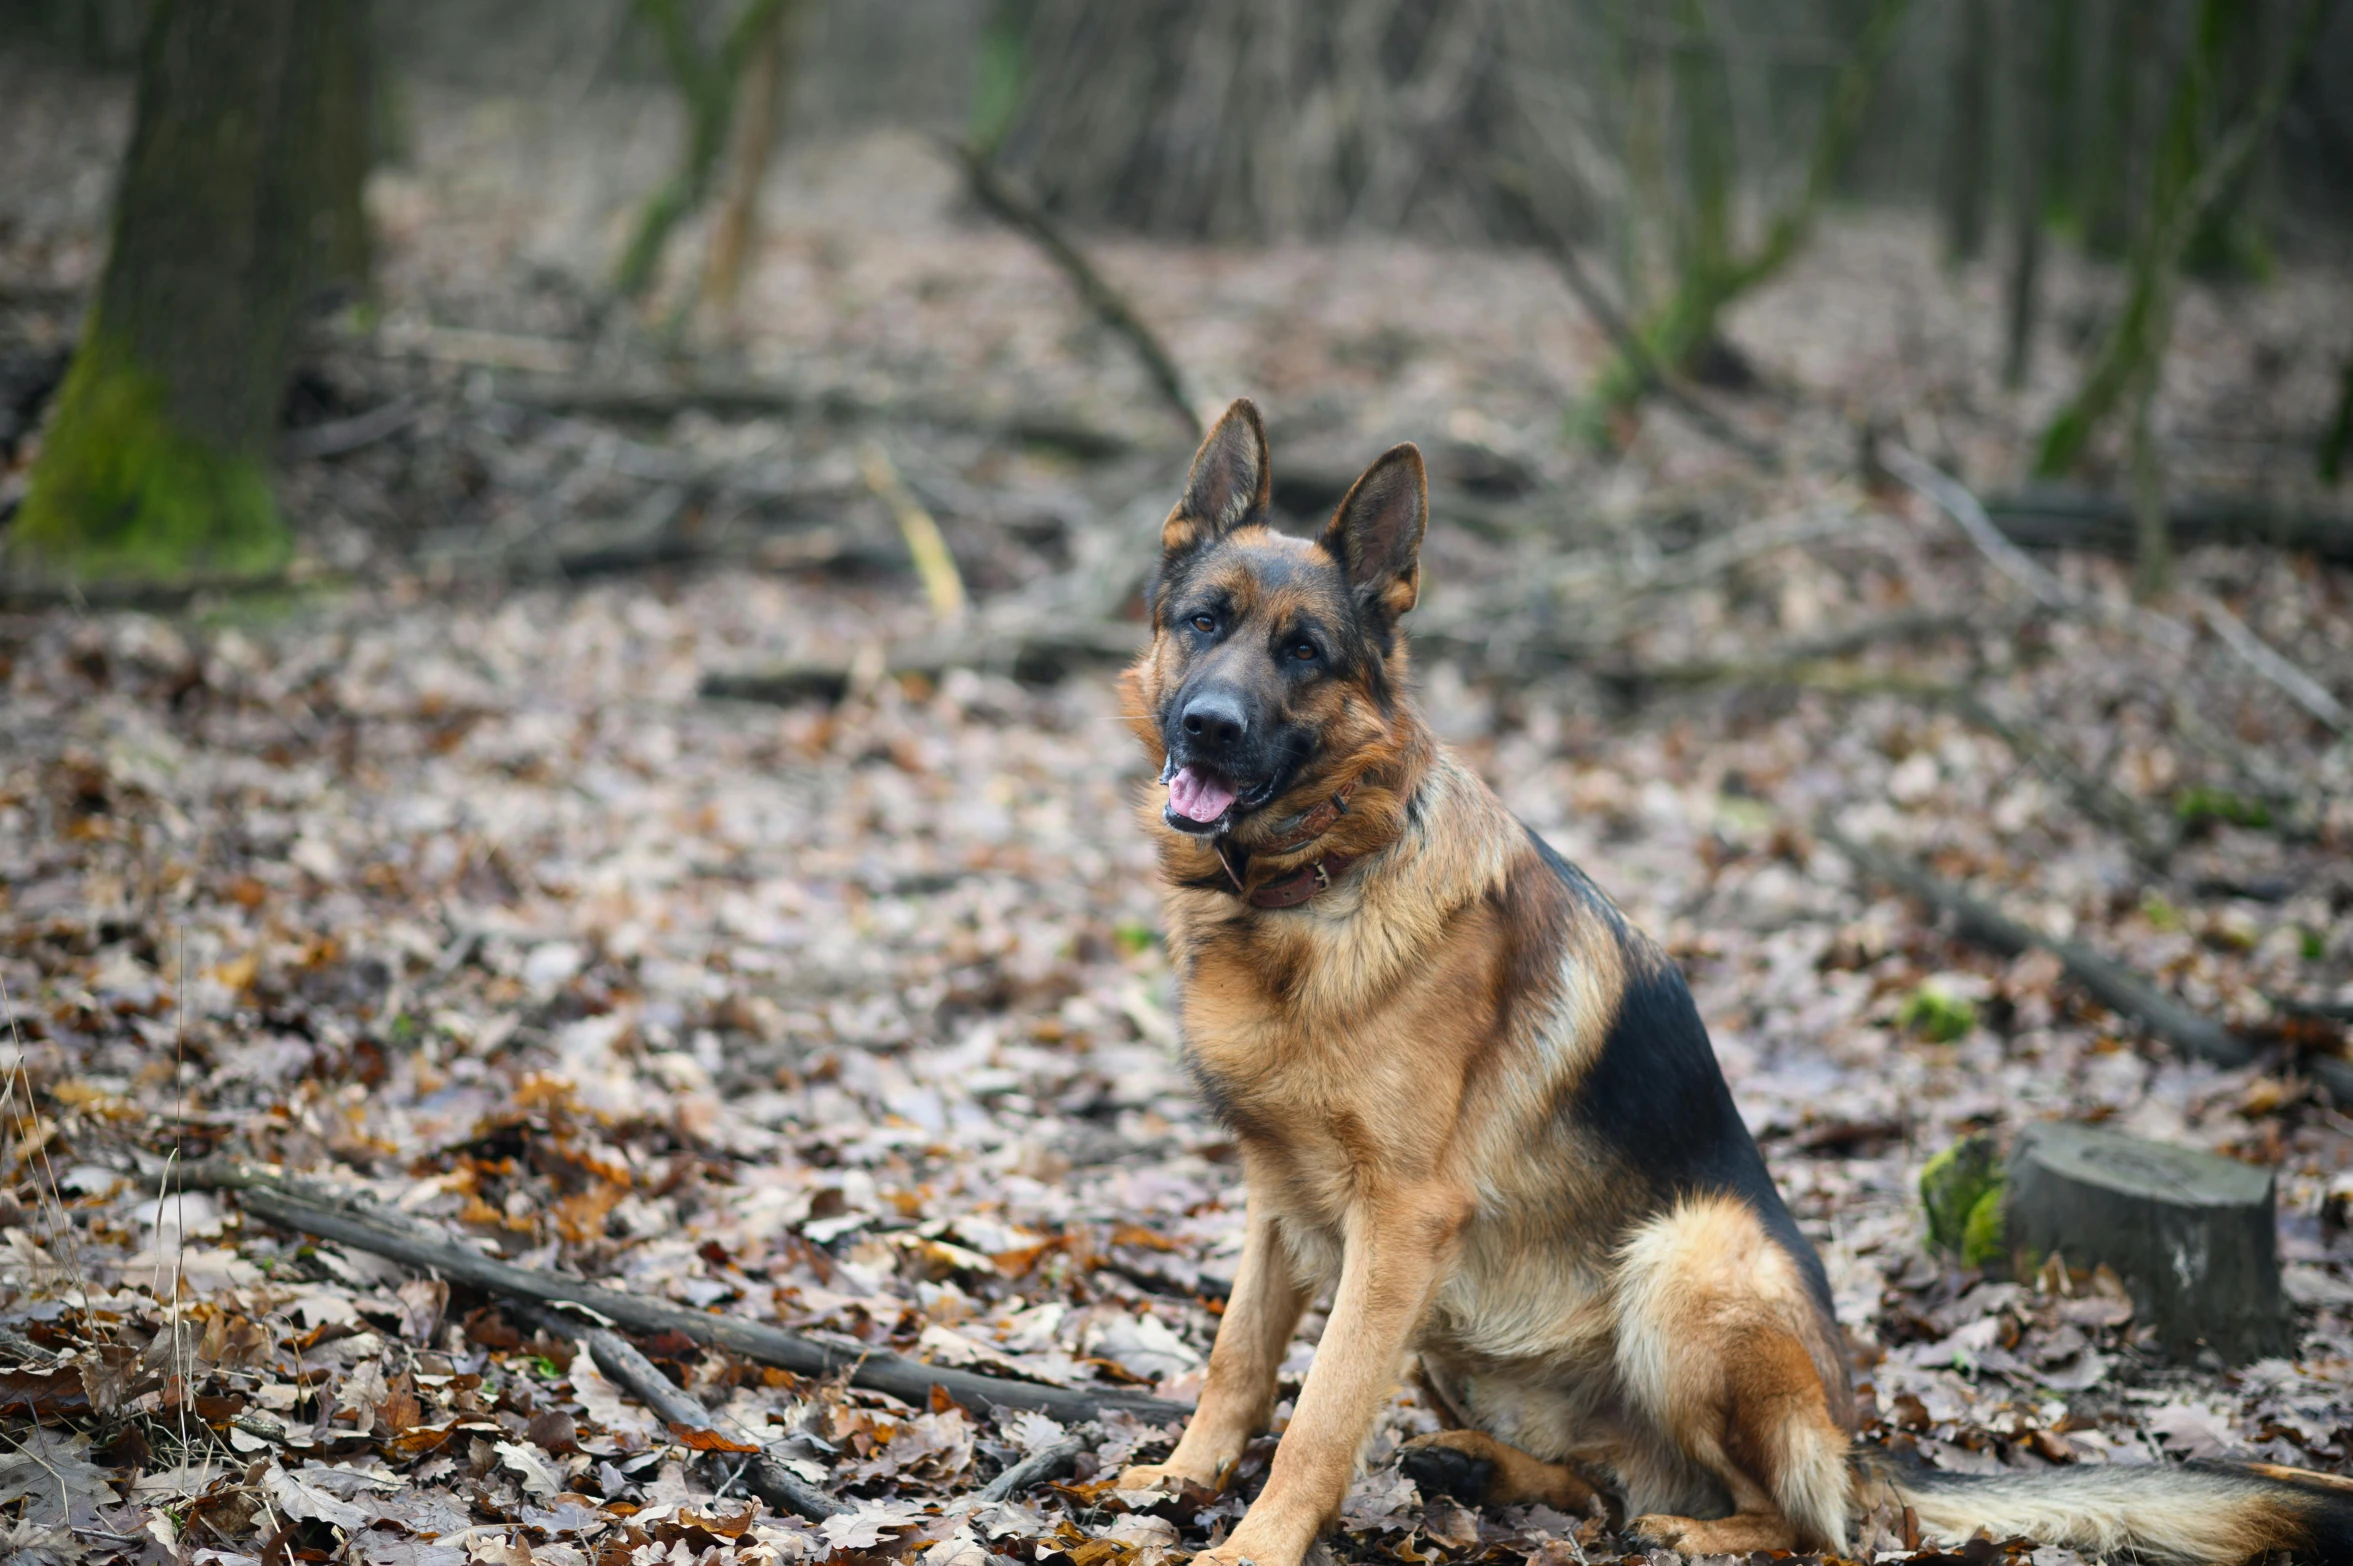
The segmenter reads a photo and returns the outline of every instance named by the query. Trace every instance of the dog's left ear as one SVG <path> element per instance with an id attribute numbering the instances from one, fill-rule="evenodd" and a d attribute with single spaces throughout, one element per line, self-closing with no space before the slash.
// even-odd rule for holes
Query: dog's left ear
<path id="1" fill-rule="evenodd" d="M 1419 449 L 1409 442 L 1395 447 L 1376 460 L 1353 485 L 1320 539 L 1321 546 L 1340 563 L 1360 600 L 1391 623 L 1415 606 L 1418 596 L 1418 555 L 1426 529 L 1428 507 L 1426 471 Z"/>

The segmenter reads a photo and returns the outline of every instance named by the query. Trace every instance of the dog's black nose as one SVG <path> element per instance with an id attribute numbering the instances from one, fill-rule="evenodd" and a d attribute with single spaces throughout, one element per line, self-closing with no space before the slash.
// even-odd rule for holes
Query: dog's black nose
<path id="1" fill-rule="evenodd" d="M 1186 734 L 1213 747 L 1223 748 L 1235 745 L 1245 736 L 1248 726 L 1246 714 L 1240 702 L 1230 693 L 1212 690 L 1199 693 L 1186 704 L 1180 720 Z"/>

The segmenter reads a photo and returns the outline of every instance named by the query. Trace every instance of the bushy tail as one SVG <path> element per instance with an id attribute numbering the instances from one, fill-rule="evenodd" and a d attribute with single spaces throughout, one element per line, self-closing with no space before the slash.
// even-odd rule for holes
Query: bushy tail
<path id="1" fill-rule="evenodd" d="M 1891 1489 L 1916 1515 L 1926 1536 L 1959 1543 L 1982 1531 L 1997 1540 L 2022 1537 L 2095 1555 L 2126 1554 L 2168 1566 L 2237 1566 L 2270 1550 L 2287 1551 L 2306 1562 L 2353 1562 L 2353 1480 L 2293 1468 L 2199 1462 L 2175 1466 L 2083 1466 L 2030 1474 L 1968 1475 L 1920 1468 L 1900 1470 L 1882 1461 L 1868 1464 L 1870 1480 Z"/>

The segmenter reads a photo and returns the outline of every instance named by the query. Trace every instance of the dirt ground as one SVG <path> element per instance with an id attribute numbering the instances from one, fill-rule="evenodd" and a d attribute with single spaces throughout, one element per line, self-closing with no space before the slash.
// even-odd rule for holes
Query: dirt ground
<path id="1" fill-rule="evenodd" d="M 30 1559 L 561 1563 L 1028 1559 L 1154 1566 L 1231 1527 L 1238 1495 L 1201 1510 L 1123 1498 L 1102 1481 L 1174 1431 L 1108 1418 L 1067 1483 L 988 1505 L 968 1497 L 1004 1464 L 1063 1438 L 1053 1420 L 911 1405 L 662 1340 L 645 1345 L 715 1410 L 852 1509 L 819 1525 L 753 1508 L 724 1462 L 698 1458 L 565 1343 L 518 1330 L 485 1297 L 265 1226 L 211 1192 L 156 1197 L 177 1166 L 223 1154 L 337 1182 L 517 1260 L 921 1358 L 1060 1385 L 1195 1390 L 1241 1235 L 1234 1152 L 1177 1067 L 1150 852 L 1134 816 L 1151 783 L 1097 663 L 1021 684 L 1005 663 L 898 673 L 882 651 L 928 634 L 932 616 L 859 458 L 875 441 L 935 515 L 988 625 L 1068 611 L 1059 583 L 1140 579 L 1187 446 L 1133 361 L 1031 247 L 967 210 L 950 167 L 912 136 L 793 151 L 768 191 L 770 222 L 735 330 L 687 329 L 698 369 L 960 416 L 864 422 L 688 410 L 627 422 L 506 399 L 501 375 L 665 375 L 651 328 L 596 302 L 631 199 L 661 172 L 663 106 L 600 87 L 550 107 L 418 89 L 409 162 L 378 177 L 381 309 L 324 328 L 291 413 L 306 424 L 408 396 L 417 414 L 387 439 L 286 470 L 310 584 L 147 611 L 18 605 L 0 618 L 0 1003 L 8 1013 L 0 1490 L 21 1500 L 7 1548 Z M 2353 751 L 2197 617 L 2208 594 L 2343 701 L 2353 700 L 2353 575 L 2267 548 L 2194 550 L 2162 626 L 2132 617 L 2123 562 L 2046 553 L 2072 607 L 2040 607 L 1918 496 L 1857 464 L 1867 428 L 1993 490 L 2073 384 L 2116 276 L 2062 257 L 2030 386 L 2000 391 L 1998 275 L 1946 270 L 1919 215 L 1836 212 L 1800 265 L 1730 323 L 1760 383 L 1715 404 L 1782 459 L 1764 473 L 1669 410 L 1648 413 L 1607 453 L 1570 442 L 1562 418 L 1606 344 L 1540 259 L 1388 243 L 1193 251 L 1104 239 L 1092 247 L 1207 397 L 1249 393 L 1271 414 L 1276 468 L 1342 472 L 1411 437 L 1466 501 L 1432 532 L 1420 700 L 1436 728 L 1684 965 L 1741 1108 L 1831 1276 L 1877 1440 L 1968 1472 L 2234 1455 L 2353 1473 L 2353 1131 L 2310 1059 L 2343 1054 L 2353 974 Z M 2274 1167 L 2296 1353 L 2243 1366 L 2165 1361 L 2109 1276 L 1990 1281 L 1926 1250 L 1916 1177 L 1958 1137 L 2086 1118 Z M 2264 289 L 2189 289 L 2160 416 L 2176 482 L 2317 508 L 2309 447 L 2353 340 L 2353 273 L 2294 260 Z M 126 128 L 122 87 L 0 57 L 0 353 L 59 349 L 98 264 L 107 163 Z M 2048 953 L 1996 958 L 1867 880 L 1814 829 L 1824 820 L 2132 966 L 2260 1046 L 2239 1070 L 2193 1062 L 2085 996 Z M 1423 1504 L 1389 1459 L 1432 1415 L 1400 1389 L 1330 1544 L 1343 1559 L 1614 1559 L 1607 1519 Z M 596 577 L 532 567 L 652 509 L 760 548 Z M 705 675 L 830 659 L 850 669 L 841 698 L 780 706 L 699 696 Z M 1907 612 L 1943 627 L 1845 649 L 1835 679 L 1666 678 L 1701 663 L 1753 668 Z M 1043 410 L 1124 439 L 1101 460 L 1003 438 L 1002 422 Z M 0 474 L 0 505 L 22 489 L 30 439 Z M 1303 1375 L 1322 1321 L 1311 1314 L 1285 1368 Z"/>

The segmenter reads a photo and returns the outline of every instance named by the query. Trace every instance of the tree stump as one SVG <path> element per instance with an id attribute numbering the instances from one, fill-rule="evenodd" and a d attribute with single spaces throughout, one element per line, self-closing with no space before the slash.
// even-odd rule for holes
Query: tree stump
<path id="1" fill-rule="evenodd" d="M 2140 1320 L 2156 1326 L 2159 1344 L 2170 1353 L 2187 1356 L 2203 1344 L 2231 1364 L 2292 1351 L 2294 1334 L 2281 1289 L 2276 1247 L 2274 1177 L 2270 1171 L 2191 1149 L 2149 1142 L 2095 1126 L 2043 1122 L 2022 1131 L 2009 1163 L 2005 1241 L 2031 1265 L 2056 1252 L 2072 1266 L 2109 1265 L 2130 1288 Z"/>

